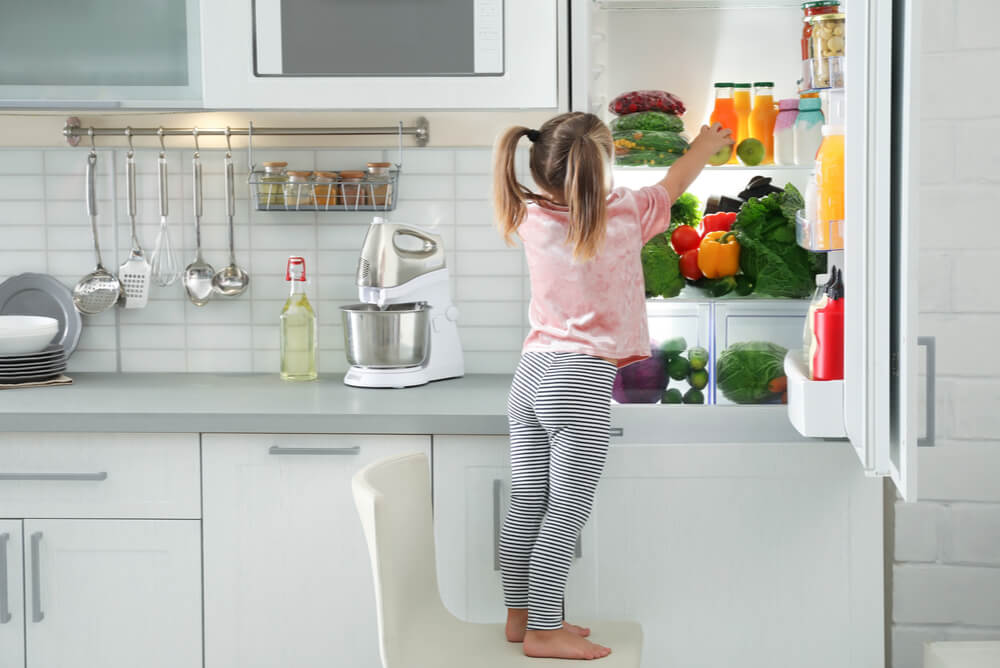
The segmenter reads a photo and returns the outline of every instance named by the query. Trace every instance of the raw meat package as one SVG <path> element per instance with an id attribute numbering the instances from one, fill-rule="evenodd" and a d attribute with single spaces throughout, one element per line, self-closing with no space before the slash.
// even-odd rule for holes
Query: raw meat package
<path id="1" fill-rule="evenodd" d="M 642 90 L 624 93 L 615 98 L 609 105 L 609 110 L 613 113 L 619 115 L 629 114 L 647 111 L 659 111 L 679 116 L 684 114 L 686 110 L 682 101 L 669 92 L 656 90 Z"/>

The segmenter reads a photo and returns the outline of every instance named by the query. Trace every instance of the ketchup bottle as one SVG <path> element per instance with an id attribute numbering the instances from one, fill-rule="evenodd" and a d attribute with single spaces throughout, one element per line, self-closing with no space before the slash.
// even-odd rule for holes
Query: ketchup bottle
<path id="1" fill-rule="evenodd" d="M 813 339 L 812 356 L 810 360 L 811 376 L 814 380 L 824 381 L 829 380 L 842 380 L 844 376 L 844 290 L 841 270 L 835 266 L 831 272 L 831 280 L 827 283 L 824 300 L 813 313 Z"/>

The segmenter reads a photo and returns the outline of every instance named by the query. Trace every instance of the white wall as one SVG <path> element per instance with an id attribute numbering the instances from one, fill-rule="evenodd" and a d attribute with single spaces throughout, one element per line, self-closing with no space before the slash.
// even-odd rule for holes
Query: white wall
<path id="1" fill-rule="evenodd" d="M 1000 64 L 1000 3 L 991 0 L 913 0 L 924 7 L 922 99 L 921 298 L 920 332 L 937 337 L 937 447 L 920 451 L 920 504 L 896 504 L 892 665 L 897 668 L 922 667 L 922 642 L 934 639 L 1000 639 L 1000 355 L 996 346 L 1000 336 L 1000 235 L 996 231 L 996 204 L 1000 195 L 1000 91 L 992 74 Z"/>

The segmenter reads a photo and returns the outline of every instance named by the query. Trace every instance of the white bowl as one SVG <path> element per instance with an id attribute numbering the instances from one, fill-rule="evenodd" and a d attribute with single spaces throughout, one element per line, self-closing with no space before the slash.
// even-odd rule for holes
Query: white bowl
<path id="1" fill-rule="evenodd" d="M 8 315 L 10 316 L 0 316 L 0 354 L 5 356 L 27 354 L 39 352 L 45 349 L 59 331 L 59 322 L 54 318 L 35 316 Z"/>

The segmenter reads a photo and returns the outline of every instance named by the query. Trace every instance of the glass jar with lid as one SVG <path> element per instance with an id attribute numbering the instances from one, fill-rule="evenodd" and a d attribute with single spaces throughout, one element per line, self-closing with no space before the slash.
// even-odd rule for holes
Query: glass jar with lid
<path id="1" fill-rule="evenodd" d="M 803 27 L 800 42 L 802 67 L 802 77 L 799 90 L 808 90 L 813 88 L 812 69 L 812 33 L 813 27 L 811 21 L 813 17 L 828 14 L 840 13 L 840 0 L 815 0 L 802 3 L 803 17 Z"/>
<path id="2" fill-rule="evenodd" d="M 839 13 L 831 13 L 813 17 L 811 21 L 812 27 L 812 76 L 814 88 L 829 88 L 838 83 L 831 74 L 831 63 L 835 73 L 842 73 L 842 59 L 846 54 L 845 14 Z"/>
<path id="3" fill-rule="evenodd" d="M 336 172 L 322 171 L 318 171 L 314 173 L 313 196 L 314 205 L 324 207 L 335 206 L 337 203 L 337 191 L 338 187 L 336 184 L 339 176 Z"/>
<path id="4" fill-rule="evenodd" d="M 367 180 L 371 183 L 368 187 L 368 195 L 371 200 L 371 204 L 380 207 L 386 207 L 391 200 L 391 182 L 390 173 L 391 163 L 387 162 L 369 162 L 367 165 Z"/>
<path id="5" fill-rule="evenodd" d="M 284 186 L 284 198 L 286 208 L 298 208 L 304 206 L 312 205 L 313 201 L 310 179 L 312 173 L 309 171 L 295 171 L 289 170 L 287 173 L 288 180 Z"/>
<path id="6" fill-rule="evenodd" d="M 258 204 L 266 208 L 273 206 L 283 206 L 285 202 L 284 197 L 284 185 L 289 180 L 286 174 L 287 162 L 282 161 L 262 162 L 264 174 L 259 177 L 257 186 Z"/>
<path id="7" fill-rule="evenodd" d="M 340 192 L 338 198 L 338 203 L 345 205 L 349 208 L 356 208 L 368 204 L 368 197 L 367 186 L 363 185 L 366 179 L 366 173 L 363 171 L 349 170 L 340 172 Z"/>

